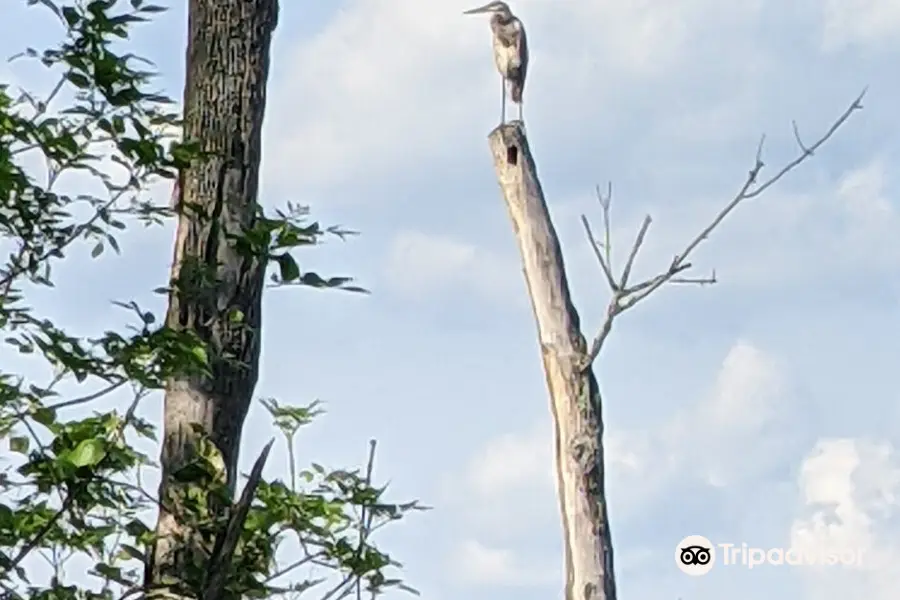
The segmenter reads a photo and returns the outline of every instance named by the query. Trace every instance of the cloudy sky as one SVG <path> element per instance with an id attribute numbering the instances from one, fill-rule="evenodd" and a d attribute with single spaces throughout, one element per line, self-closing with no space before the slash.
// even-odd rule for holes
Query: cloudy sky
<path id="1" fill-rule="evenodd" d="M 900 277 L 899 124 L 900 1 L 896 0 L 520 0 L 513 5 L 528 27 L 532 56 L 525 97 L 528 132 L 587 336 L 599 325 L 608 296 L 578 222 L 582 212 L 600 224 L 594 185 L 614 182 L 613 241 L 621 256 L 646 212 L 655 219 L 637 270 L 652 275 L 729 200 L 747 175 L 760 134 L 767 133 L 766 162 L 774 169 L 797 154 L 790 120 L 812 141 L 869 85 L 865 105 L 821 152 L 768 193 L 741 206 L 694 255 L 700 276 L 715 268 L 721 283 L 712 287 L 668 287 L 618 321 L 596 368 L 605 399 L 610 503 L 620 597 L 704 600 L 718 598 L 897 598 L 900 405 L 894 376 L 900 360 Z M 351 274 L 373 295 L 277 289 L 267 296 L 260 396 L 300 403 L 323 399 L 329 412 L 303 434 L 301 458 L 345 466 L 362 462 L 370 436 L 380 441 L 377 471 L 398 499 L 419 498 L 436 509 L 385 530 L 381 542 L 406 565 L 405 578 L 429 600 L 533 600 L 562 596 L 561 535 L 552 479 L 551 424 L 535 334 L 513 236 L 494 177 L 486 137 L 499 118 L 499 83 L 491 60 L 487 20 L 461 16 L 467 0 L 284 0 L 275 38 L 260 201 L 269 207 L 292 201 L 309 204 L 316 218 L 363 232 L 347 243 L 332 242 L 303 256 L 305 266 L 331 275 Z M 109 301 L 134 298 L 162 310 L 151 290 L 165 282 L 171 256 L 172 228 L 130 232 L 121 239 L 122 254 L 89 261 L 87 246 L 58 271 L 58 290 L 33 299 L 40 309 L 84 334 L 95 333 L 111 323 Z M 691 534 L 754 547 L 854 547 L 864 552 L 861 567 L 720 569 L 692 579 L 674 568 L 676 542 Z M 185 14 L 179 6 L 138 32 L 135 50 L 156 60 L 170 94 L 181 96 Z M 6 55 L 56 39 L 47 11 L 6 6 L 0 23 L 0 50 Z M 261 405 L 248 418 L 242 464 L 246 467 L 273 431 Z M 44 83 L 32 66 L 3 66 L 3 78 L 39 88 Z M 278 476 L 285 453 L 278 451 L 267 474 Z M 146 413 L 159 418 L 158 401 Z"/>

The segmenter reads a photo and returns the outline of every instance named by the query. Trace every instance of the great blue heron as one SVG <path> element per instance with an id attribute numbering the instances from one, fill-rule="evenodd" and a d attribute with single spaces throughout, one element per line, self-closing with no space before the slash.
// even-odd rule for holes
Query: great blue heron
<path id="1" fill-rule="evenodd" d="M 505 123 L 506 97 L 506 87 L 508 82 L 510 99 L 518 105 L 518 117 L 522 120 L 522 99 L 528 63 L 528 50 L 525 29 L 521 22 L 512 12 L 507 4 L 501 1 L 492 1 L 484 6 L 466 11 L 463 14 L 473 14 L 492 13 L 490 23 L 493 34 L 493 49 L 496 66 L 502 77 L 501 123 Z"/>

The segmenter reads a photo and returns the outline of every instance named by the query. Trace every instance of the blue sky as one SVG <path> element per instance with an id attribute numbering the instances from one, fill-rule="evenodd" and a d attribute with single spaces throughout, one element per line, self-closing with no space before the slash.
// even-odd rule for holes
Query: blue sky
<path id="1" fill-rule="evenodd" d="M 865 105 L 824 149 L 770 192 L 741 206 L 693 256 L 700 275 L 717 270 L 716 287 L 669 287 L 619 319 L 596 368 L 605 400 L 610 503 L 621 597 L 729 598 L 896 598 L 898 539 L 900 405 L 894 375 L 900 356 L 894 333 L 900 323 L 900 217 L 895 169 L 900 160 L 899 87 L 895 73 L 900 51 L 900 4 L 895 0 L 752 0 L 735 4 L 703 0 L 570 1 L 520 0 L 513 5 L 528 27 L 532 56 L 525 96 L 529 139 L 563 248 L 576 302 L 589 336 L 599 324 L 608 296 L 578 222 L 584 212 L 600 226 L 594 185 L 614 181 L 614 244 L 621 256 L 646 212 L 655 218 L 636 274 L 653 275 L 732 197 L 750 168 L 760 133 L 767 133 L 766 161 L 773 169 L 796 155 L 791 119 L 811 141 L 868 85 Z M 486 136 L 500 115 L 486 20 L 461 17 L 466 0 L 353 0 L 301 3 L 284 0 L 274 44 L 260 201 L 269 207 L 292 201 L 309 204 L 316 218 L 363 232 L 347 243 L 333 241 L 302 256 L 304 268 L 356 276 L 372 296 L 280 289 L 267 294 L 260 396 L 301 403 L 322 399 L 329 412 L 303 434 L 300 457 L 338 466 L 362 462 L 370 436 L 380 441 L 377 469 L 398 499 L 419 498 L 436 509 L 386 530 L 381 540 L 406 566 L 405 577 L 429 599 L 535 599 L 562 594 L 561 537 L 553 486 L 548 401 L 516 247 L 494 176 Z M 165 282 L 171 257 L 172 229 L 127 232 L 121 254 L 90 262 L 88 246 L 58 271 L 58 291 L 33 298 L 37 307 L 78 331 L 94 333 L 122 319 L 107 303 L 131 297 L 163 310 L 150 291 Z M 691 534 L 762 547 L 821 545 L 862 547 L 867 561 L 862 568 L 720 568 L 699 579 L 677 572 L 672 556 L 677 541 Z M 180 5 L 137 33 L 134 50 L 156 60 L 171 95 L 181 96 L 185 15 Z M 7 55 L 55 39 L 45 12 L 8 5 L 0 22 L 0 50 Z M 263 408 L 256 405 L 247 420 L 242 465 L 247 466 L 272 433 Z M 33 68 L 14 63 L 3 74 L 28 87 L 44 85 Z M 284 452 L 278 451 L 268 473 L 277 475 Z M 162 414 L 159 402 L 145 407 L 150 418 Z"/>

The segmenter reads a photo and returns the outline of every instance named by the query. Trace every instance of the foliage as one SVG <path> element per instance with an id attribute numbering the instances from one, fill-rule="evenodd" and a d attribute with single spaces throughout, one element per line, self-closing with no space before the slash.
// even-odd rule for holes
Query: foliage
<path id="1" fill-rule="evenodd" d="M 131 28 L 165 9 L 138 1 L 96 0 L 59 7 L 48 0 L 26 0 L 50 9 L 64 29 L 64 40 L 56 47 L 41 51 L 29 49 L 14 58 L 33 60 L 58 81 L 44 97 L 0 85 L 0 235 L 8 258 L 0 270 L 0 325 L 6 345 L 35 362 L 47 378 L 0 371 L 0 435 L 10 450 L 0 477 L 0 593 L 13 598 L 122 598 L 143 592 L 144 555 L 154 536 L 155 493 L 142 488 L 142 474 L 153 462 L 136 447 L 156 440 L 154 425 L 138 416 L 138 408 L 174 374 L 207 373 L 209 358 L 205 344 L 188 332 L 171 331 L 135 302 L 115 303 L 133 313 L 135 323 L 124 331 L 109 330 L 93 337 L 73 335 L 30 306 L 27 296 L 42 288 L 53 291 L 53 269 L 86 245 L 95 260 L 108 248 L 120 252 L 116 235 L 131 224 L 160 225 L 173 216 L 171 208 L 153 204 L 146 196 L 147 187 L 161 178 L 174 180 L 179 169 L 201 158 L 190 142 L 179 142 L 177 109 L 167 97 L 149 90 L 155 75 L 149 62 L 124 50 Z M 338 584 L 325 595 L 334 599 L 365 587 L 374 593 L 401 581 L 388 578 L 388 567 L 397 564 L 369 541 L 371 531 L 419 507 L 416 503 L 388 504 L 383 499 L 384 490 L 371 485 L 371 457 L 367 473 L 314 467 L 298 471 L 292 449 L 296 431 L 317 413 L 318 407 L 285 407 L 272 400 L 265 403 L 288 444 L 289 480 L 262 481 L 247 516 L 227 582 L 231 594 L 258 597 L 302 591 L 335 578 Z M 275 283 L 360 290 L 346 278 L 328 278 L 301 272 L 290 250 L 316 243 L 322 235 L 348 233 L 307 223 L 305 210 L 292 206 L 270 218 L 261 214 L 253 230 L 234 242 L 278 265 Z M 216 473 L 214 446 L 179 476 L 199 483 Z M 128 406 L 76 418 L 66 413 L 102 398 Z M 59 188 L 75 175 L 102 194 L 67 193 Z M 223 526 L 197 501 L 193 517 L 213 531 Z M 89 578 L 67 576 L 65 564 L 90 564 Z M 294 568 L 319 566 L 310 580 L 294 581 Z M 293 563 L 282 565 L 280 549 L 296 543 Z M 40 556 L 50 565 L 50 571 L 38 568 Z M 222 492 L 210 479 L 207 493 Z"/>

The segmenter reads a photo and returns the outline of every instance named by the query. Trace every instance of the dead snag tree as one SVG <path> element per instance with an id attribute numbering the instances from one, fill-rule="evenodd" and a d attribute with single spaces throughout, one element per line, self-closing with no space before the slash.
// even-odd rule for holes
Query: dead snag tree
<path id="1" fill-rule="evenodd" d="M 603 212 L 604 238 L 596 240 L 584 215 L 583 224 L 612 295 L 600 330 L 588 346 L 571 298 L 558 238 L 550 218 L 522 122 L 501 125 L 490 133 L 489 142 L 498 179 L 511 220 L 523 263 L 524 273 L 534 312 L 555 429 L 555 464 L 564 538 L 566 600 L 616 600 L 613 552 L 605 493 L 602 405 L 600 392 L 592 367 L 610 332 L 615 318 L 667 283 L 713 284 L 716 278 L 684 278 L 685 272 L 691 269 L 690 254 L 742 201 L 760 195 L 819 149 L 854 112 L 862 108 L 862 93 L 813 145 L 805 145 L 794 123 L 794 132 L 800 150 L 798 156 L 765 181 L 761 179 L 763 142 L 759 144 L 754 164 L 737 194 L 660 274 L 635 284 L 630 281 L 631 272 L 652 220 L 646 216 L 617 278 L 613 273 L 610 237 L 610 195 L 598 194 Z"/>
<path id="2" fill-rule="evenodd" d="M 221 461 L 220 479 L 233 491 L 236 485 L 238 456 L 242 428 L 257 380 L 260 348 L 261 301 L 266 263 L 264 257 L 247 251 L 235 242 L 252 229 L 257 215 L 257 195 L 271 38 L 277 22 L 277 0 L 190 0 L 183 129 L 184 141 L 195 144 L 201 156 L 180 173 L 175 204 L 179 214 L 166 326 L 176 330 L 193 332 L 207 345 L 208 375 L 172 378 L 165 394 L 164 437 L 161 453 L 160 507 L 156 546 L 147 563 L 149 585 L 172 589 L 197 587 L 184 582 L 190 571 L 206 573 L 208 585 L 214 578 L 211 570 L 227 568 L 227 532 L 236 526 L 222 527 L 211 557 L 208 540 L 198 540 L 185 521 L 184 508 L 190 495 L 175 475 L 193 462 L 207 440 Z M 253 472 L 258 477 L 265 459 L 265 451 Z M 205 596 L 214 599 L 217 594 L 207 586 Z M 226 513 L 239 518 L 242 510 L 231 510 Z"/>

